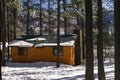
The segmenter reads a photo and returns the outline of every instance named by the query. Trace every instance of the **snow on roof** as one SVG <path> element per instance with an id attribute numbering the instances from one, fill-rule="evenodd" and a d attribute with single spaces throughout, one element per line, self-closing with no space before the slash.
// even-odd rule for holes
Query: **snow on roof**
<path id="1" fill-rule="evenodd" d="M 73 46 L 75 42 L 76 41 L 71 40 L 73 41 L 64 42 L 59 45 L 66 46 Z"/>
<path id="2" fill-rule="evenodd" d="M 40 41 L 45 40 L 47 39 L 38 37 L 36 38 L 26 39 L 26 41 Z"/>
<path id="3" fill-rule="evenodd" d="M 50 36 L 51 35 L 48 35 L 44 36 L 24 36 L 20 37 L 15 40 L 10 44 L 9 45 L 9 46 L 13 46 L 28 47 L 32 47 L 32 46 L 36 47 L 51 46 L 57 46 L 57 36 L 52 35 Z M 60 46 L 74 46 L 75 41 L 77 37 L 76 35 L 61 35 L 60 38 Z"/>
<path id="4" fill-rule="evenodd" d="M 35 47 L 39 47 L 50 46 L 57 46 L 57 43 L 42 43 L 40 44 L 36 44 Z M 60 46 L 73 46 L 75 42 L 76 41 L 70 41 L 66 42 L 60 43 Z"/>
<path id="5" fill-rule="evenodd" d="M 21 40 L 16 40 L 12 41 L 9 45 L 8 43 L 8 46 L 13 46 L 26 47 L 32 47 L 33 45 L 34 44 Z"/>

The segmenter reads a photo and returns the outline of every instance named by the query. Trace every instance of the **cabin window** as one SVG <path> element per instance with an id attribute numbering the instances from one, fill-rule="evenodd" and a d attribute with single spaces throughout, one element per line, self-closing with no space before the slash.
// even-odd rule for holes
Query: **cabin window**
<path id="1" fill-rule="evenodd" d="M 27 55 L 27 48 L 23 47 L 18 47 L 18 55 Z"/>
<path id="2" fill-rule="evenodd" d="M 60 56 L 64 55 L 63 54 L 63 48 L 64 47 L 60 46 L 59 53 Z M 53 47 L 53 55 L 57 55 L 57 47 Z"/>

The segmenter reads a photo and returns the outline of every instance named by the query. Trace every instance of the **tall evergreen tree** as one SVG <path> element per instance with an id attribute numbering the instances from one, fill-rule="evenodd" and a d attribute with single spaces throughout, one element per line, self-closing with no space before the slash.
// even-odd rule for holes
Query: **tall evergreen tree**
<path id="1" fill-rule="evenodd" d="M 30 13 L 29 8 L 30 10 L 29 5 L 30 0 L 27 0 L 27 30 L 26 34 L 29 35 L 29 19 Z"/>
<path id="2" fill-rule="evenodd" d="M 16 15 L 17 11 L 15 7 L 13 10 L 13 15 L 14 23 L 13 21 L 14 25 L 14 39 L 16 39 L 16 25 L 17 27 L 16 22 L 16 18 L 17 20 Z"/>
<path id="3" fill-rule="evenodd" d="M 1 41 L 1 33 L 2 21 L 2 12 L 1 5 L 2 7 L 1 0 L 0 1 L 0 43 Z M 1 42 L 0 45 L 0 80 L 2 80 L 2 71 L 1 70 L 2 66 L 1 62 L 2 64 L 2 59 L 1 46 Z"/>
<path id="4" fill-rule="evenodd" d="M 49 25 L 48 23 L 49 27 L 49 36 L 51 34 L 50 25 L 50 14 L 51 16 L 50 11 L 51 9 L 50 4 L 51 0 L 48 0 L 48 7 L 49 19 Z"/>
<path id="5" fill-rule="evenodd" d="M 97 23 L 98 30 L 97 43 L 97 50 L 98 64 L 98 76 L 99 80 L 105 80 L 104 66 L 103 61 L 103 24 L 102 11 L 102 0 L 98 0 L 98 7 L 97 16 L 98 14 Z"/>
<path id="6" fill-rule="evenodd" d="M 66 35 L 67 33 L 67 19 L 65 15 L 64 17 L 64 31 Z M 66 8 L 66 4 L 67 6 L 66 2 L 67 4 L 66 0 L 63 0 L 64 7 L 63 5 L 65 13 L 67 11 Z"/>
<path id="7" fill-rule="evenodd" d="M 120 80 L 120 41 L 119 43 L 120 39 L 120 0 L 114 0 L 114 17 L 115 23 L 114 21 L 114 26 L 115 30 L 114 28 L 115 43 L 115 80 Z"/>
<path id="8" fill-rule="evenodd" d="M 86 55 L 85 50 L 85 29 L 84 22 L 85 24 L 84 20 L 84 16 L 81 20 L 82 32 L 82 55 L 83 53 L 82 58 L 85 59 L 85 53 Z M 84 10 L 82 8 L 81 12 L 83 16 L 84 14 Z"/>
<path id="9" fill-rule="evenodd" d="M 60 0 L 58 0 L 57 3 L 57 8 L 58 6 L 57 11 L 57 19 L 58 17 L 57 21 L 58 25 L 57 30 L 57 61 L 56 59 L 57 63 L 56 61 L 57 64 L 56 65 L 58 69 L 60 65 L 60 54 L 59 56 L 60 52 L 59 54 L 60 46 L 60 28 L 59 30 L 60 26 Z"/>
<path id="10" fill-rule="evenodd" d="M 39 24 L 40 28 L 40 35 L 42 35 L 42 0 L 40 0 L 40 16 L 39 14 L 40 20 L 40 26 Z"/>
<path id="11" fill-rule="evenodd" d="M 2 65 L 5 66 L 6 65 L 5 60 L 5 51 L 6 39 L 6 18 L 5 13 L 6 15 L 5 8 L 5 0 L 2 0 Z"/>
<path id="12" fill-rule="evenodd" d="M 10 29 L 9 22 L 9 17 L 10 19 L 9 14 L 9 7 L 7 5 L 7 29 L 8 41 L 7 39 L 9 45 L 10 39 L 9 33 L 10 34 L 9 32 L 11 31 L 9 31 Z M 10 58 L 9 47 L 8 48 L 8 53 L 7 57 L 8 55 L 7 59 L 9 60 Z"/>
<path id="13" fill-rule="evenodd" d="M 93 28 L 92 15 L 92 0 L 85 0 L 85 5 L 86 19 L 85 17 L 86 25 L 85 24 L 86 32 L 86 80 L 94 80 L 93 67 L 93 30 L 92 32 Z"/>

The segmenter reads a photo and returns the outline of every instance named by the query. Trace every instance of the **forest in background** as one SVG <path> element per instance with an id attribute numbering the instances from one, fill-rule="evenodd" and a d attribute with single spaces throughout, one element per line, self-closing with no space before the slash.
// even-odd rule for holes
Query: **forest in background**
<path id="1" fill-rule="evenodd" d="M 58 17 L 58 1 L 54 0 L 41 0 L 37 1 L 31 0 L 12 0 L 14 1 L 8 0 L 9 1 L 4 2 L 4 0 L 1 0 L 1 3 L 5 2 L 3 4 L 5 5 L 1 4 L 1 11 L 4 12 L 2 15 L 4 18 L 1 20 L 6 19 L 2 22 L 2 26 L 4 22 L 6 27 L 2 27 L 1 26 L 1 36 L 2 34 L 1 42 L 3 42 L 7 41 L 8 43 L 13 40 L 22 35 L 57 35 L 57 31 L 58 21 L 57 23 Z M 64 35 L 72 34 L 74 29 L 78 28 L 81 29 L 82 29 L 83 35 L 83 44 L 86 44 L 87 47 L 87 41 L 85 40 L 90 40 L 86 38 L 87 32 L 86 32 L 87 30 L 85 25 L 88 23 L 86 21 L 87 13 L 86 9 L 87 10 L 86 6 L 87 6 L 84 0 L 61 0 L 60 5 L 60 17 L 59 21 L 60 25 L 59 24 L 60 30 L 60 34 L 66 34 Z M 114 22 L 113 17 L 114 13 L 113 9 L 109 9 L 112 7 L 108 5 L 108 7 L 102 7 L 102 11 L 103 25 L 102 23 L 103 29 L 103 46 L 104 50 L 106 48 L 113 47 L 114 41 L 113 43 L 114 37 L 114 27 L 113 29 Z M 88 31 L 91 30 L 93 31 L 93 41 L 94 45 L 97 45 L 97 38 L 99 31 L 98 26 L 98 22 L 97 22 L 99 18 L 98 13 L 99 8 L 98 6 L 99 0 L 93 0 L 91 8 L 93 10 L 92 13 L 91 21 L 89 22 L 93 21 L 91 29 L 88 29 Z M 103 1 L 103 5 L 104 3 L 106 4 L 108 3 L 113 4 L 112 0 L 110 1 Z M 6 38 L 3 39 L 3 35 L 5 35 L 6 33 Z M 2 45 L 5 46 L 5 44 Z M 90 37 L 89 35 L 88 37 Z M 87 55 L 87 52 L 86 53 Z"/>

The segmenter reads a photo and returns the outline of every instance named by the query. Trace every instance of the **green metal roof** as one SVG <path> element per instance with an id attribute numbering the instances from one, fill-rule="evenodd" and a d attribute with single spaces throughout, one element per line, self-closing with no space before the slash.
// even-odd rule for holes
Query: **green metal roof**
<path id="1" fill-rule="evenodd" d="M 48 46 L 53 45 L 51 46 L 56 46 L 57 40 L 57 36 L 53 35 L 41 35 L 43 36 L 39 35 L 31 35 L 27 36 L 21 36 L 16 39 L 16 41 L 19 41 L 20 40 L 28 42 L 34 44 L 35 47 L 37 45 L 38 48 L 40 46 L 41 48 L 41 45 L 47 46 L 48 44 Z M 65 45 L 63 46 L 68 45 L 70 46 L 73 45 L 73 40 L 75 43 L 75 41 L 77 37 L 77 35 L 60 35 L 60 43 L 62 46 Z M 39 44 L 39 45 L 38 46 L 38 44 Z"/>

